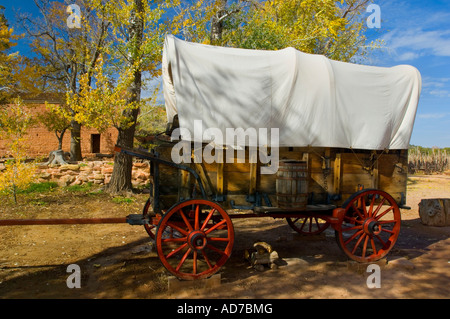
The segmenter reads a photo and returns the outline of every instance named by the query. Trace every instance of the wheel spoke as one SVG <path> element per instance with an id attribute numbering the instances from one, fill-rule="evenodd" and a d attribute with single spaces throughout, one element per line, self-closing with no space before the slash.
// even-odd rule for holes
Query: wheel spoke
<path id="1" fill-rule="evenodd" d="M 300 231 L 302 231 L 306 223 L 306 218 L 303 218 L 302 221 L 301 228 L 300 226 Z"/>
<path id="2" fill-rule="evenodd" d="M 213 227 L 209 228 L 206 232 L 205 230 L 205 234 L 208 234 L 219 227 L 226 223 L 226 220 L 225 219 L 216 224 Z"/>
<path id="3" fill-rule="evenodd" d="M 195 209 L 195 218 L 194 229 L 196 229 L 196 230 L 200 228 L 199 225 L 199 215 L 200 205 L 197 205 Z"/>
<path id="4" fill-rule="evenodd" d="M 377 240 L 381 242 L 383 248 L 384 247 L 386 246 L 386 244 L 383 240 L 379 235 L 376 235 L 375 238 L 379 239 Z"/>
<path id="5" fill-rule="evenodd" d="M 172 251 L 167 255 L 166 256 L 165 255 L 166 259 L 168 259 L 174 255 L 176 254 L 187 246 L 187 243 L 186 243 L 182 245 L 176 249 Z"/>
<path id="6" fill-rule="evenodd" d="M 161 241 L 165 243 L 168 242 L 185 242 L 187 239 L 187 237 L 181 237 L 179 238 L 162 238 L 162 240 Z"/>
<path id="7" fill-rule="evenodd" d="M 317 218 L 318 217 L 314 217 L 314 218 L 316 225 L 317 229 L 320 229 L 320 224 Z"/>
<path id="8" fill-rule="evenodd" d="M 197 258 L 198 254 L 197 251 L 194 250 L 193 255 L 193 274 L 197 274 Z"/>
<path id="9" fill-rule="evenodd" d="M 353 208 L 357 214 L 358 214 L 361 219 L 365 219 L 364 218 L 363 214 L 362 216 L 359 210 L 359 208 L 357 208 L 353 203 Z"/>
<path id="10" fill-rule="evenodd" d="M 211 245 L 208 244 L 205 246 L 212 250 L 222 255 L 226 255 L 225 252 Z"/>
<path id="11" fill-rule="evenodd" d="M 362 239 L 366 237 L 366 235 L 367 234 L 363 233 L 362 234 L 357 241 L 352 251 L 352 254 L 355 254 L 355 252 L 362 240 Z"/>
<path id="12" fill-rule="evenodd" d="M 186 236 L 188 235 L 188 232 L 187 231 L 183 229 L 171 222 L 167 222 L 167 226 L 169 226 Z"/>
<path id="13" fill-rule="evenodd" d="M 362 257 L 364 258 L 366 255 L 367 244 L 368 242 L 369 236 L 367 235 L 366 234 L 363 246 Z"/>
<path id="14" fill-rule="evenodd" d="M 381 218 L 393 209 L 393 206 L 392 206 L 389 208 L 381 214 L 375 218 L 377 219 L 375 220 L 379 220 Z"/>
<path id="15" fill-rule="evenodd" d="M 207 256 L 206 252 L 204 251 L 206 250 L 202 250 L 202 254 L 207 264 L 210 269 L 213 268 L 213 267 L 208 257 Z"/>
<path id="16" fill-rule="evenodd" d="M 189 231 L 193 231 L 193 230 L 192 226 L 187 218 L 181 209 L 180 208 L 179 212 L 181 216 L 189 230 Z"/>
<path id="17" fill-rule="evenodd" d="M 349 242 L 350 243 L 353 240 L 358 236 L 362 234 L 363 233 L 365 232 L 363 230 L 359 230 L 361 231 L 356 232 L 348 239 L 346 239 L 348 240 L 344 242 L 344 245 L 347 246 Z"/>
<path id="18" fill-rule="evenodd" d="M 371 238 L 371 243 L 372 249 L 374 254 L 376 255 L 378 254 L 377 251 L 374 239 L 373 238 L 372 236 Z"/>
<path id="19" fill-rule="evenodd" d="M 184 255 L 183 256 L 181 260 L 176 268 L 176 271 L 179 271 L 181 267 L 184 263 L 189 255 L 192 249 L 190 248 L 188 248 L 188 249 Z"/>
<path id="20" fill-rule="evenodd" d="M 228 242 L 229 240 L 229 238 L 219 237 L 208 237 L 208 241 L 217 241 Z"/>
<path id="21" fill-rule="evenodd" d="M 212 208 L 205 220 L 201 228 L 201 231 L 205 231 L 204 230 L 208 223 L 210 219 L 216 210 L 214 207 L 213 210 Z"/>
<path id="22" fill-rule="evenodd" d="M 397 222 L 394 220 L 385 220 L 381 221 L 378 221 L 378 224 L 394 224 Z"/>
<path id="23" fill-rule="evenodd" d="M 313 235 L 318 234 L 322 232 L 329 227 L 329 223 L 327 220 L 320 217 L 314 216 L 301 216 L 296 218 L 292 217 L 285 218 L 288 222 L 289 226 L 297 232 L 304 235 Z"/>
<path id="24" fill-rule="evenodd" d="M 341 231 L 344 232 L 355 230 L 361 229 L 364 227 L 361 225 L 356 226 L 347 228 L 342 228 Z"/>
<path id="25" fill-rule="evenodd" d="M 392 234 L 396 233 L 394 231 L 383 228 L 380 230 L 388 233 Z"/>
<path id="26" fill-rule="evenodd" d="M 374 195 L 373 194 L 369 210 L 369 217 L 372 217 L 373 213 L 373 208 L 376 196 Z"/>
<path id="27" fill-rule="evenodd" d="M 366 198 L 365 196 L 361 198 L 361 204 L 363 209 L 364 217 L 365 218 L 369 217 L 368 216 L 367 207 L 366 208 L 366 203 L 365 198 Z"/>
<path id="28" fill-rule="evenodd" d="M 373 211 L 372 217 L 374 217 L 375 218 L 379 211 L 382 207 L 386 201 L 386 198 L 383 198 L 383 199 L 380 204 L 379 204 L 374 212 Z"/>
<path id="29" fill-rule="evenodd" d="M 352 224 L 361 224 L 361 226 L 364 222 L 364 220 L 357 219 L 353 217 L 345 216 L 344 215 L 344 220 L 346 220 L 350 222 Z"/>

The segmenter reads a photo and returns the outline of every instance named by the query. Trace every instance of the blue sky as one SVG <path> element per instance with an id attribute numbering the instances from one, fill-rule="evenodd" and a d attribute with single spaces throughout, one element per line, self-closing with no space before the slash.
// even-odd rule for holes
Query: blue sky
<path id="1" fill-rule="evenodd" d="M 420 72 L 422 77 L 422 91 L 412 137 L 411 144 L 427 147 L 437 146 L 442 147 L 450 147 L 450 0 L 431 0 L 421 1 L 417 0 L 399 1 L 375 0 L 381 9 L 381 27 L 374 36 L 384 41 L 382 49 L 377 50 L 368 63 L 379 66 L 392 66 L 400 64 L 407 64 L 415 66 Z"/>
<path id="2" fill-rule="evenodd" d="M 383 40 L 382 48 L 376 49 L 371 57 L 364 63 L 373 65 L 387 67 L 402 64 L 414 65 L 420 72 L 422 76 L 422 92 L 411 140 L 411 144 L 427 147 L 450 147 L 450 0 L 404 0 L 374 0 L 375 4 L 379 5 L 381 10 L 381 28 L 372 30 L 368 34 L 372 40 L 379 39 Z M 23 12 L 35 12 L 33 0 L 0 0 L 0 4 L 6 7 L 5 15 L 13 25 L 14 18 L 13 7 Z M 18 47 L 21 52 L 25 48 Z M 367 17 L 371 14 L 367 13 Z"/>

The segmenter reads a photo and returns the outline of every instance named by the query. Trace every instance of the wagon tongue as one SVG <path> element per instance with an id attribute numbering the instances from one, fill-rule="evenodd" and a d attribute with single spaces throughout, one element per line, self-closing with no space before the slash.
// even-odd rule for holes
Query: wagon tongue
<path id="1" fill-rule="evenodd" d="M 89 218 L 49 219 L 8 219 L 0 220 L 0 226 L 13 226 L 36 225 L 58 225 L 91 224 L 112 224 L 127 223 L 131 225 L 144 225 L 149 224 L 149 220 L 147 216 L 143 216 L 142 214 L 129 214 L 126 218 L 122 217 L 100 218 Z"/>

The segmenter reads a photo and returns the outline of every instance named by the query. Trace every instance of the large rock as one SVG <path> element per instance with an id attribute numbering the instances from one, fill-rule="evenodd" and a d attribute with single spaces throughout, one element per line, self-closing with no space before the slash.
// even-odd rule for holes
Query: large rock
<path id="1" fill-rule="evenodd" d="M 78 164 L 64 164 L 66 165 L 62 165 L 59 167 L 60 171 L 78 171 L 80 168 Z"/>
<path id="2" fill-rule="evenodd" d="M 426 225 L 433 226 L 450 226 L 450 199 L 422 199 L 419 205 L 419 215 L 422 223 Z"/>
<path id="3" fill-rule="evenodd" d="M 61 186 L 67 186 L 74 182 L 76 178 L 74 176 L 70 175 L 67 175 L 63 176 L 59 179 L 58 184 Z"/>

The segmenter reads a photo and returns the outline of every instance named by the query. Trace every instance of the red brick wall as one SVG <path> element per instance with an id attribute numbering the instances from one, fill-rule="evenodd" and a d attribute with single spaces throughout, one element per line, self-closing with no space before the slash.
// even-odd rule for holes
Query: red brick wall
<path id="1" fill-rule="evenodd" d="M 30 157 L 42 156 L 47 157 L 51 151 L 58 149 L 58 140 L 53 132 L 49 132 L 44 126 L 39 125 L 29 129 L 26 143 L 28 148 L 27 155 Z M 81 146 L 82 156 L 92 156 L 92 142 L 91 138 L 92 134 L 100 134 L 100 153 L 107 154 L 113 154 L 113 150 L 117 139 L 118 133 L 115 128 L 111 128 L 101 133 L 94 129 L 90 129 L 82 127 L 81 136 Z M 8 145 L 11 141 L 0 139 L 0 157 L 9 157 L 9 150 Z M 70 151 L 70 132 L 68 129 L 64 135 L 63 144 L 63 151 L 68 152 Z M 38 112 L 44 109 L 44 105 L 35 106 L 33 113 Z"/>

